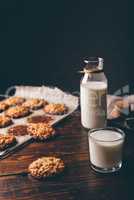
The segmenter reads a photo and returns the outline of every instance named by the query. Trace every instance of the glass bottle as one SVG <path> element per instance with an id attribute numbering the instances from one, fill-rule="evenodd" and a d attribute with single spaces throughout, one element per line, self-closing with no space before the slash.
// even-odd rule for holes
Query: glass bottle
<path id="1" fill-rule="evenodd" d="M 84 127 L 88 129 L 97 128 L 103 128 L 106 126 L 107 118 L 107 80 L 105 75 L 103 71 L 103 65 L 104 61 L 103 58 L 92 57 L 87 60 L 84 60 L 85 66 L 82 72 L 84 75 L 82 78 L 80 85 L 80 94 L 81 114 L 81 122 L 83 126 Z"/>

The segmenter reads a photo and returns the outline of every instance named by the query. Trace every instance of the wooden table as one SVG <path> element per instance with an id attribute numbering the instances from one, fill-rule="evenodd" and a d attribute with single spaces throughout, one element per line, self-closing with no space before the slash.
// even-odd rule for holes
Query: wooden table
<path id="1" fill-rule="evenodd" d="M 93 200 L 120 200 L 118 199 L 127 200 L 134 200 L 134 188 L 133 183 L 134 175 L 134 132 L 127 132 L 125 148 L 124 155 L 124 165 L 118 173 L 105 175 L 99 174 L 93 171 L 90 167 L 89 163 L 89 159 L 88 140 L 87 133 L 81 126 L 80 119 L 80 115 L 79 111 L 78 111 L 58 125 L 57 130 L 59 132 L 59 136 L 52 141 L 50 141 L 43 143 L 33 143 L 20 150 L 11 156 L 5 159 L 0 161 L 0 173 L 13 172 L 17 172 L 26 170 L 29 164 L 35 159 L 44 155 L 54 155 L 59 156 L 64 159 L 67 167 L 63 175 L 43 181 L 37 180 L 29 176 L 15 175 L 17 176 L 0 177 L 0 200 L 87 200 L 85 199 Z"/>

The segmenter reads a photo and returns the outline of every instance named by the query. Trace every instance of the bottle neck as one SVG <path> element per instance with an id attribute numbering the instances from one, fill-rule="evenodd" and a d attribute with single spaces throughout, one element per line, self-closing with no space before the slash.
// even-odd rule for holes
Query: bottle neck
<path id="1" fill-rule="evenodd" d="M 84 75 L 81 80 L 82 85 L 84 82 L 84 84 L 90 81 L 95 81 L 99 82 L 97 81 L 102 82 L 107 82 L 107 80 L 103 70 L 98 70 L 96 71 L 88 73 L 90 72 L 83 73 L 85 74 Z"/>
<path id="2" fill-rule="evenodd" d="M 89 70 L 85 69 L 82 71 L 86 74 L 93 74 L 104 73 L 103 69 L 101 70 L 95 69 L 97 70 Z"/>

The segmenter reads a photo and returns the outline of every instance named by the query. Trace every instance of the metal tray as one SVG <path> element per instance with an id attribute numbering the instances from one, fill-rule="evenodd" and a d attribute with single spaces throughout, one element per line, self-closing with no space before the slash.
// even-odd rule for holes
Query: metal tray
<path id="1" fill-rule="evenodd" d="M 26 86 L 12 86 L 14 87 L 10 87 L 15 90 L 14 96 L 19 96 L 23 97 L 27 99 L 32 98 L 39 98 L 47 100 L 50 102 L 57 102 L 64 103 L 66 104 L 68 108 L 68 112 L 66 114 L 60 115 L 50 115 L 46 114 L 46 116 L 51 116 L 53 119 L 51 123 L 51 125 L 55 125 L 59 122 L 64 119 L 68 116 L 72 114 L 77 108 L 79 104 L 79 98 L 69 93 L 63 91 L 55 87 L 54 88 L 45 86 L 38 87 Z M 0 159 L 2 159 L 8 156 L 14 152 L 21 148 L 32 141 L 34 139 L 29 135 L 25 135 L 23 136 L 16 136 L 17 144 L 11 147 L 10 147 L 3 151 L 0 151 Z M 42 115 L 46 113 L 42 110 L 44 109 L 40 109 L 38 110 L 32 111 L 32 115 L 31 113 L 29 116 L 17 119 L 13 119 L 13 125 L 4 128 L 0 128 L 0 133 L 6 134 L 8 129 L 9 128 L 15 125 L 24 124 L 28 123 L 27 122 L 27 118 L 30 117 L 37 115 Z M 7 95 L 1 95 L 0 98 L 1 100 L 7 97 L 9 97 L 9 90 Z M 47 89 L 47 94 L 44 92 L 44 96 L 43 94 L 43 90 L 44 91 L 46 91 Z M 37 90 L 39 90 L 39 92 L 37 95 Z M 4 113 L 3 111 L 0 115 Z M 51 95 L 52 93 L 52 97 Z"/>

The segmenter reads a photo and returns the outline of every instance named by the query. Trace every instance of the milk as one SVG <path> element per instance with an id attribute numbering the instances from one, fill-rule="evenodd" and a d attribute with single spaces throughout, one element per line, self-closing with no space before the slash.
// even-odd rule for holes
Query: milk
<path id="1" fill-rule="evenodd" d="M 81 122 L 84 127 L 89 129 L 94 128 L 102 128 L 106 126 L 107 112 L 107 105 L 106 101 L 107 89 L 107 84 L 106 82 L 98 81 L 89 81 L 85 83 L 81 83 L 80 88 L 80 92 L 81 110 Z"/>
<path id="2" fill-rule="evenodd" d="M 103 169 L 104 168 L 110 169 L 115 168 L 121 165 L 122 161 L 122 150 L 124 139 L 124 137 L 118 132 L 110 130 L 99 130 L 91 133 L 90 132 L 89 139 L 89 146 L 90 158 L 91 164 L 93 164 L 95 166 Z"/>

